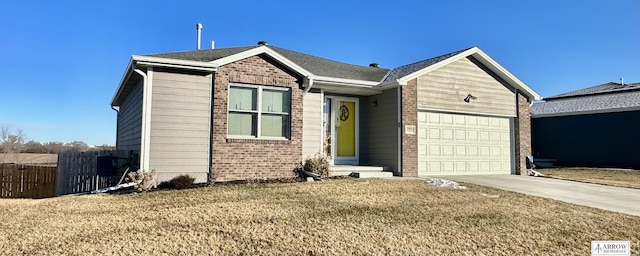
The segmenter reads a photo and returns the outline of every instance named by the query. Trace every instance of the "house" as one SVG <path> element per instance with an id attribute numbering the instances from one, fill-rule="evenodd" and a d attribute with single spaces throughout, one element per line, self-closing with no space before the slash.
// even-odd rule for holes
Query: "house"
<path id="1" fill-rule="evenodd" d="M 640 83 L 634 83 L 628 84 L 611 82 L 550 97 L 544 98 L 544 102 L 536 103 L 531 107 L 533 148 L 534 157 L 553 160 L 555 165 L 562 166 L 640 168 L 640 137 L 638 133 L 640 129 Z"/>
<path id="2" fill-rule="evenodd" d="M 531 154 L 529 106 L 539 95 L 478 48 L 473 47 L 391 69 L 380 68 L 376 63 L 366 66 L 352 65 L 272 46 L 262 41 L 254 46 L 132 56 L 111 103 L 117 113 L 117 149 L 139 152 L 141 169 L 156 169 L 161 179 L 165 180 L 180 174 L 190 174 L 200 181 L 287 177 L 292 175 L 292 170 L 307 157 L 319 154 L 329 156 L 333 166 L 380 166 L 393 171 L 394 175 L 409 177 L 450 174 L 471 174 L 522 173 L 525 167 L 525 157 Z"/>

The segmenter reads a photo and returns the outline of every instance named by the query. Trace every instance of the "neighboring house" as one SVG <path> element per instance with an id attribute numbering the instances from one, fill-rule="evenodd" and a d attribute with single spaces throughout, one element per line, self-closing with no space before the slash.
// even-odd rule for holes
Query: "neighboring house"
<path id="1" fill-rule="evenodd" d="M 132 57 L 111 103 L 117 111 L 117 149 L 139 151 L 141 169 L 156 169 L 163 181 L 182 173 L 195 176 L 198 181 L 290 177 L 293 169 L 307 157 L 319 154 L 329 156 L 333 165 L 363 165 L 388 167 L 395 175 L 413 177 L 423 175 L 521 173 L 525 167 L 525 157 L 531 154 L 529 105 L 540 96 L 477 47 L 462 50 L 392 69 L 379 68 L 377 64 L 366 66 L 352 65 L 267 45 L 262 42 L 255 46 L 215 49 L 136 56 Z"/>
<path id="2" fill-rule="evenodd" d="M 546 98 L 542 102 L 533 104 L 531 108 L 532 119 L 533 149 L 534 157 L 554 160 L 557 166 L 604 167 L 640 168 L 640 106 L 640 83 L 624 84 L 611 82 Z"/>

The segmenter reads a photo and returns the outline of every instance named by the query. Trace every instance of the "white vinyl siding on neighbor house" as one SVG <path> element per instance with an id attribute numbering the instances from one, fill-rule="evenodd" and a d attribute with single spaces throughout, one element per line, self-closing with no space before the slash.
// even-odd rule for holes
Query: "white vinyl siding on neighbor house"
<path id="1" fill-rule="evenodd" d="M 117 139 L 116 144 L 117 150 L 132 150 L 138 152 L 141 150 L 142 112 L 142 100 L 143 90 L 142 81 L 140 81 L 134 88 L 123 103 L 120 106 L 117 118 Z"/>
<path id="2" fill-rule="evenodd" d="M 167 180 L 182 174 L 187 174 L 196 178 L 196 182 L 206 182 L 209 170 L 210 144 L 211 75 L 174 73 L 153 71 L 153 80 L 150 141 L 150 152 L 149 159 L 150 169 L 156 169 L 160 180 Z"/>
<path id="3" fill-rule="evenodd" d="M 418 175 L 455 175 L 478 174 L 510 174 L 512 167 L 512 133 L 511 117 L 495 117 L 419 111 L 418 116 Z"/>
<path id="4" fill-rule="evenodd" d="M 229 91 L 229 98 L 228 133 L 229 137 L 250 138 L 276 138 L 285 139 L 289 137 L 290 117 L 290 90 L 287 88 L 239 84 L 231 84 Z"/>
<path id="5" fill-rule="evenodd" d="M 322 130 L 323 98 L 321 93 L 310 91 L 303 96 L 303 128 L 302 133 L 303 137 L 302 142 L 302 159 L 304 160 L 321 152 L 322 148 Z"/>

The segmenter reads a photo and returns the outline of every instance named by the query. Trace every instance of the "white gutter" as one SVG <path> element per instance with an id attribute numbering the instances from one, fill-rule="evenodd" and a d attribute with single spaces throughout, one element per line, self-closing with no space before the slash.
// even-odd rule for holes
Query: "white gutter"
<path id="1" fill-rule="evenodd" d="M 135 61 L 136 66 L 140 65 L 147 66 L 166 67 L 188 69 L 194 70 L 211 71 L 216 71 L 218 66 L 214 63 L 197 61 L 172 59 L 148 56 L 144 56 L 134 55 L 132 57 L 132 61 Z"/>
<path id="2" fill-rule="evenodd" d="M 352 79 L 336 78 L 332 77 L 320 76 L 313 76 L 313 78 L 317 81 L 333 83 L 344 85 L 348 85 L 366 87 L 368 86 L 371 87 L 375 86 L 379 84 L 379 82 L 372 81 L 368 81 Z"/>
<path id="3" fill-rule="evenodd" d="M 397 80 L 393 80 L 381 83 L 375 87 L 382 90 L 387 89 L 404 86 L 404 85 L 408 84 L 405 82 L 401 82 L 400 80 L 396 79 Z"/>
<path id="4" fill-rule="evenodd" d="M 313 85 L 314 81 L 314 79 L 308 76 L 304 79 L 306 79 L 306 87 L 303 94 L 307 94 L 309 92 Z"/>

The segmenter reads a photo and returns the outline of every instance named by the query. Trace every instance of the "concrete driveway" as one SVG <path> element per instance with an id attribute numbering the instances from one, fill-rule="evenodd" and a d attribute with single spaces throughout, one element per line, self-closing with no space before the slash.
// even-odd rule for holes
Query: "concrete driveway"
<path id="1" fill-rule="evenodd" d="M 437 176 L 440 178 L 461 182 L 493 187 L 505 190 L 517 192 L 535 196 L 544 197 L 571 203 L 581 205 L 638 216 L 640 216 L 640 189 L 634 189 L 569 181 L 547 178 L 512 175 L 465 175 L 461 176 Z"/>

